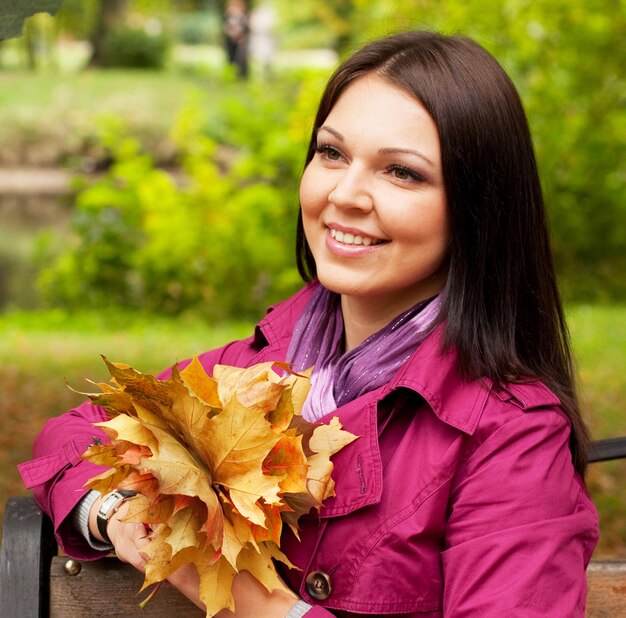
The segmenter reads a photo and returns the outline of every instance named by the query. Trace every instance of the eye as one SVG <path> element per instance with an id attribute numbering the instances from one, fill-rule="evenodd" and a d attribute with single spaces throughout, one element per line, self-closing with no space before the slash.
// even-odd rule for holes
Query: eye
<path id="1" fill-rule="evenodd" d="M 320 154 L 324 158 L 331 161 L 339 161 L 342 157 L 341 153 L 335 148 L 328 144 L 318 144 L 316 147 L 316 152 Z"/>
<path id="2" fill-rule="evenodd" d="M 423 182 L 426 180 L 422 175 L 415 171 L 409 168 L 403 166 L 397 165 L 392 165 L 387 168 L 387 171 L 396 179 L 406 182 Z"/>

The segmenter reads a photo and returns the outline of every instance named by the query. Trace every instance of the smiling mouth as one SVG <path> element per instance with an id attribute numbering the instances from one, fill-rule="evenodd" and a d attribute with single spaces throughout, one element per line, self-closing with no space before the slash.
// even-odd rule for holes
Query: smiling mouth
<path id="1" fill-rule="evenodd" d="M 380 239 L 376 239 L 371 237 L 342 232 L 331 227 L 330 231 L 331 237 L 341 244 L 350 245 L 360 245 L 369 246 L 382 244 L 386 241 Z"/>

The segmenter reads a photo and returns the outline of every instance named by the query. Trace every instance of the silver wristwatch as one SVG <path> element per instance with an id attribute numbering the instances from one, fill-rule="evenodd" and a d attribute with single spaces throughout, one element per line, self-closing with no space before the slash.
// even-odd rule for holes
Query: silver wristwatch
<path id="1" fill-rule="evenodd" d="M 136 495 L 136 491 L 119 489 L 110 493 L 105 497 L 100 506 L 97 513 L 96 520 L 98 530 L 103 539 L 107 544 L 111 544 L 107 531 L 108 521 L 125 500 Z"/>

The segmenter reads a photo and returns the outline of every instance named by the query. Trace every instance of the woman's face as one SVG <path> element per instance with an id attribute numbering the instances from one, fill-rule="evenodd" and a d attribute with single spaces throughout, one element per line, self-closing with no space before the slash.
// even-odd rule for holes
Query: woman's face
<path id="1" fill-rule="evenodd" d="M 417 100 L 378 76 L 366 75 L 353 82 L 342 94 L 317 133 L 317 152 L 304 172 L 300 188 L 300 196 L 305 234 L 316 263 L 318 277 L 324 286 L 344 296 L 378 301 L 397 313 L 439 292 L 444 286 L 447 273 L 446 259 L 449 237 L 447 208 L 442 176 L 439 137 L 433 120 Z"/>

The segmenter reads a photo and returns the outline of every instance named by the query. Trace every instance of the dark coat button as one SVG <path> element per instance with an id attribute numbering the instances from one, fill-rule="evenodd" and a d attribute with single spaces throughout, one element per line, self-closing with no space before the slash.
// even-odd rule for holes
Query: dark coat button
<path id="1" fill-rule="evenodd" d="M 326 573 L 321 571 L 311 571 L 306 577 L 305 584 L 306 582 L 306 590 L 313 599 L 320 600 L 324 600 L 328 598 L 332 592 L 332 588 L 330 576 Z"/>

